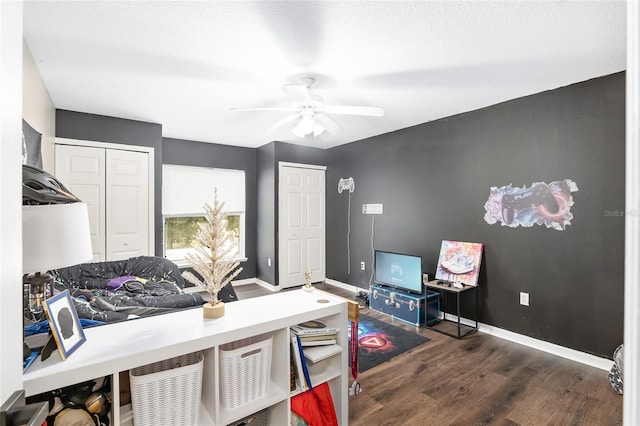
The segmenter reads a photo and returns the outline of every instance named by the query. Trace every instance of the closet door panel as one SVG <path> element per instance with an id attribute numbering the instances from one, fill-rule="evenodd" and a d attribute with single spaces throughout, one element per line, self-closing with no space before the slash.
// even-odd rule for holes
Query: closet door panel
<path id="1" fill-rule="evenodd" d="M 61 145 L 56 144 L 55 149 L 55 176 L 76 196 L 88 205 L 89 218 L 91 234 L 93 257 L 93 261 L 106 261 L 105 245 L 106 241 L 105 228 L 105 150 L 101 148 Z"/>
<path id="2" fill-rule="evenodd" d="M 149 182 L 148 157 L 147 153 L 118 150 L 106 150 L 106 157 L 107 170 L 106 175 L 106 189 L 107 211 L 106 219 L 107 237 L 107 255 L 110 260 L 126 259 L 130 257 L 150 254 L 148 221 L 149 215 Z"/>

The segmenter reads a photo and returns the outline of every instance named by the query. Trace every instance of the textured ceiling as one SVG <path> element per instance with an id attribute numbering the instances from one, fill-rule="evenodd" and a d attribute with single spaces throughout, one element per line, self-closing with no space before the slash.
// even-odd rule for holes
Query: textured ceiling
<path id="1" fill-rule="evenodd" d="M 161 123 L 165 137 L 256 147 L 275 140 L 321 147 L 335 146 L 550 89 L 625 70 L 625 1 L 470 1 L 193 1 L 73 1 L 27 1 L 24 5 L 24 36 L 56 108 Z M 275 129 L 269 127 L 288 115 L 282 111 L 237 112 L 229 108 L 289 106 L 291 100 L 283 87 L 285 83 L 298 83 L 303 76 L 316 77 L 311 92 L 323 97 L 326 103 L 384 107 L 384 117 L 330 116 L 342 129 L 315 137 L 298 138 L 291 133 L 294 122 Z"/>

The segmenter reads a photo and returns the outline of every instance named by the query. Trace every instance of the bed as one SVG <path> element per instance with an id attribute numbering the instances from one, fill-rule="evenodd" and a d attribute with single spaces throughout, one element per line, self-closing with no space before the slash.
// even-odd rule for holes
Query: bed
<path id="1" fill-rule="evenodd" d="M 177 265 L 163 257 L 141 256 L 125 260 L 89 263 L 53 270 L 55 292 L 69 290 L 78 315 L 82 319 L 104 322 L 111 322 L 152 315 L 199 306 L 205 303 L 202 292 L 192 291 L 185 292 L 185 282 Z M 227 301 L 236 300 L 232 288 L 227 290 Z"/>
<path id="2" fill-rule="evenodd" d="M 196 287 L 187 287 L 180 270 L 176 264 L 162 257 L 141 256 L 125 260 L 87 263 L 50 271 L 53 277 L 54 293 L 68 290 L 83 328 L 95 326 L 170 312 L 175 310 L 196 308 L 204 304 L 209 295 L 204 290 Z M 87 395 L 81 393 L 88 389 L 91 397 L 105 395 L 112 391 L 108 376 L 80 383 L 33 397 L 30 402 L 47 401 L 49 405 L 48 424 L 58 424 L 64 414 L 84 414 L 86 424 L 90 424 L 86 417 L 90 415 L 95 424 L 108 424 L 109 403 L 103 405 L 103 412 L 88 411 L 88 406 L 77 403 L 73 398 L 89 401 Z M 31 314 L 25 305 L 24 350 L 24 369 L 34 359 L 49 339 L 49 325 L 44 313 Z M 226 302 L 236 301 L 237 297 L 232 285 L 228 283 L 219 294 L 220 299 Z M 125 401 L 129 392 L 128 374 L 120 377 L 120 401 Z M 66 410 L 70 408 L 80 408 L 80 410 Z"/>

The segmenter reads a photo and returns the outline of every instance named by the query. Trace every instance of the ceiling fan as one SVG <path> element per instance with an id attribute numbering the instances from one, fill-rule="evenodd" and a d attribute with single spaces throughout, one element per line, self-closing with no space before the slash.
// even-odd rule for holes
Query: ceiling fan
<path id="1" fill-rule="evenodd" d="M 342 128 L 326 114 L 353 115 L 379 117 L 384 115 L 384 108 L 364 106 L 330 105 L 324 104 L 323 98 L 310 92 L 310 88 L 316 79 L 309 77 L 304 77 L 299 84 L 287 84 L 283 86 L 291 98 L 291 106 L 285 107 L 230 108 L 233 111 L 284 111 L 293 113 L 269 127 L 270 129 L 279 128 L 288 123 L 298 121 L 291 131 L 297 136 L 303 138 L 307 135 L 319 136 L 326 130 L 331 133 L 338 133 Z"/>

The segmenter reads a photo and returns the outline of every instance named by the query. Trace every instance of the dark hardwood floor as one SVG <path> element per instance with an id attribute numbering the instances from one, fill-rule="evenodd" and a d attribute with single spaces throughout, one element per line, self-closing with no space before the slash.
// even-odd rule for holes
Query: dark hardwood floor
<path id="1" fill-rule="evenodd" d="M 607 379 L 607 372 L 489 335 L 478 332 L 459 340 L 424 328 L 414 327 L 364 307 L 359 311 L 428 337 L 430 341 L 357 375 L 363 391 L 359 395 L 349 397 L 349 425 L 354 426 L 411 425 L 622 425 L 622 397 L 614 392 Z M 253 297 L 272 293 L 262 287 L 252 284 L 235 287 L 239 299 Z M 315 287 L 353 300 L 355 295 L 348 291 L 328 284 L 316 284 Z"/>

